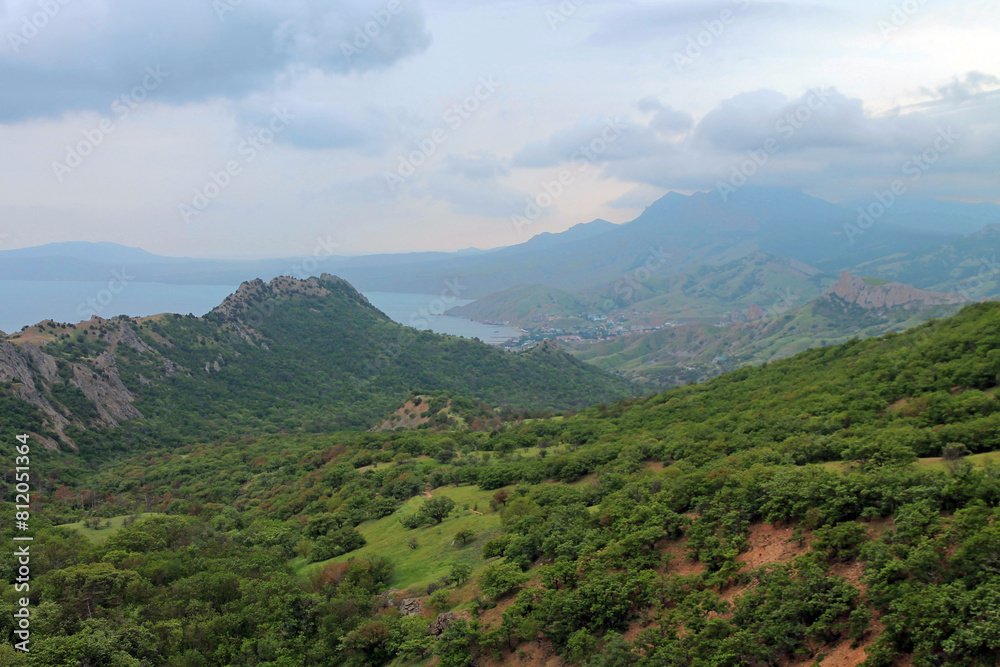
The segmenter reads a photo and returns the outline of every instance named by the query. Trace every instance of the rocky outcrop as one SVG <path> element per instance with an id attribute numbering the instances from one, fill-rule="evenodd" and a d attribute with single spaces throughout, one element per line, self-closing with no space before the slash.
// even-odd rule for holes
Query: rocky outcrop
<path id="1" fill-rule="evenodd" d="M 127 420 L 141 418 L 142 414 L 132 405 L 134 397 L 121 380 L 115 355 L 109 348 L 92 360 L 70 361 L 58 359 L 45 352 L 31 341 L 15 345 L 5 338 L 0 338 L 0 382 L 8 383 L 11 394 L 37 408 L 43 420 L 45 430 L 55 433 L 63 444 L 75 449 L 77 445 L 65 434 L 68 427 L 88 428 L 114 427 Z M 89 419 L 72 413 L 54 397 L 53 390 L 61 385 L 68 385 L 79 391 L 95 408 L 97 418 Z M 141 341 L 130 326 L 122 323 L 115 339 L 137 350 L 152 350 Z M 47 447 L 58 448 L 58 443 L 42 434 L 35 434 L 38 440 Z"/>
<path id="2" fill-rule="evenodd" d="M 407 598 L 400 601 L 399 608 L 400 614 L 404 616 L 413 616 L 421 614 L 423 610 L 423 604 L 419 598 Z"/>
<path id="3" fill-rule="evenodd" d="M 126 421 L 142 418 L 132 391 L 169 378 L 192 375 L 192 371 L 167 358 L 173 345 L 158 329 L 155 322 L 123 316 L 105 319 L 96 316 L 79 324 L 61 324 L 48 320 L 10 336 L 0 335 L 0 391 L 21 399 L 36 408 L 43 423 L 36 439 L 53 449 L 59 446 L 55 439 L 45 437 L 44 433 L 54 433 L 62 444 L 77 448 L 66 432 L 72 426 L 82 429 L 115 427 Z M 211 316 L 222 332 L 256 344 L 265 351 L 269 348 L 253 328 L 273 313 L 275 299 L 303 296 L 323 297 L 343 289 L 352 300 L 367 304 L 367 300 L 340 278 L 326 275 L 301 281 L 286 277 L 276 278 L 269 283 L 258 280 L 247 282 L 212 312 Z M 118 366 L 131 365 L 136 359 L 143 372 L 131 390 L 122 382 Z M 205 371 L 212 373 L 222 372 L 226 360 L 219 356 L 206 360 Z M 76 392 L 80 392 L 93 407 L 86 406 Z M 47 349 L 56 350 L 55 355 L 47 353 Z"/>
<path id="4" fill-rule="evenodd" d="M 36 407 L 41 413 L 48 429 L 59 434 L 62 440 L 71 447 L 76 448 L 75 444 L 64 435 L 65 428 L 71 424 L 70 420 L 54 407 L 43 394 L 36 380 L 36 376 L 31 367 L 32 357 L 38 360 L 42 367 L 48 369 L 49 360 L 54 365 L 55 361 L 31 344 L 28 354 L 23 352 L 5 339 L 0 339 L 0 383 L 10 383 L 10 391 L 16 397 Z M 50 449 L 58 449 L 58 444 L 41 434 L 35 434 L 37 440 Z M 62 381 L 55 373 L 55 380 Z"/>
<path id="5" fill-rule="evenodd" d="M 321 285 L 321 280 L 314 277 L 303 280 L 282 276 L 267 283 L 260 279 L 243 282 L 236 291 L 225 299 L 221 304 L 212 310 L 211 314 L 219 316 L 227 320 L 237 320 L 246 317 L 252 320 L 255 313 L 257 317 L 268 317 L 272 306 L 265 301 L 277 298 L 285 298 L 298 295 L 325 296 L 330 292 Z M 337 278 L 324 274 L 322 280 L 340 280 Z"/>
<path id="6" fill-rule="evenodd" d="M 140 338 L 134 328 L 130 319 L 120 317 L 112 321 L 117 321 L 118 326 L 113 339 L 113 345 L 124 345 L 140 353 L 153 351 L 153 349 Z"/>
<path id="7" fill-rule="evenodd" d="M 116 427 L 120 422 L 132 419 L 142 418 L 142 414 L 132 405 L 134 397 L 123 384 L 118 373 L 116 358 L 111 352 L 105 351 L 94 360 L 93 369 L 77 363 L 73 365 L 73 382 L 96 407 L 100 419 L 96 426 Z"/>
<path id="8" fill-rule="evenodd" d="M 758 304 L 753 304 L 749 309 L 738 311 L 730 311 L 722 315 L 720 319 L 720 324 L 727 324 L 751 322 L 759 320 L 769 316 L 768 312 Z"/>
<path id="9" fill-rule="evenodd" d="M 460 615 L 453 612 L 440 613 L 429 626 L 429 631 L 431 635 L 438 636 L 442 634 L 452 625 L 457 621 L 462 620 L 468 620 L 468 616 L 464 614 Z"/>
<path id="10" fill-rule="evenodd" d="M 33 369 L 46 381 L 50 383 L 59 382 L 63 382 L 58 373 L 58 367 L 55 358 L 43 352 L 35 345 L 31 343 L 25 343 L 20 348 L 22 356 L 26 357 Z"/>
<path id="11" fill-rule="evenodd" d="M 933 292 L 900 283 L 862 278 L 843 272 L 838 282 L 820 297 L 834 297 L 869 310 L 881 310 L 893 308 L 913 309 L 933 306 L 958 305 L 971 302 L 962 295 Z"/>

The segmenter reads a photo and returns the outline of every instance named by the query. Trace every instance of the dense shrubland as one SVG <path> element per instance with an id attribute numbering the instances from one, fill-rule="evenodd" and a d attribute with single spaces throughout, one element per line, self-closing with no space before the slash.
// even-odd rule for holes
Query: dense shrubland
<path id="1" fill-rule="evenodd" d="M 995 395 L 1000 363 L 1000 306 L 983 304 L 904 334 L 811 351 L 787 360 L 659 394 L 547 419 L 515 419 L 488 430 L 266 434 L 142 451 L 88 469 L 64 460 L 48 462 L 33 582 L 36 644 L 27 665 L 415 665 L 434 653 L 444 666 L 501 661 L 540 640 L 571 663 L 596 665 L 771 665 L 810 660 L 851 645 L 862 646 L 869 665 L 994 665 L 1000 646 L 1000 469 L 976 455 L 997 449 L 1000 404 Z M 436 591 L 415 589 L 397 573 L 436 529 L 455 536 L 453 550 L 476 549 L 467 572 L 461 564 Z M 468 612 L 439 635 L 429 634 L 430 617 L 403 617 L 379 595 L 390 587 L 405 587 L 437 611 Z M 753 566 L 745 560 L 761 523 L 789 529 L 788 556 Z M 58 523 L 157 511 L 113 532 L 100 543 Z M 364 536 L 404 521 L 398 546 L 373 554 Z M 494 521 L 492 529 L 459 538 L 453 526 L 472 511 Z M 468 507 L 444 501 L 472 487 L 491 501 Z M 15 596 L 7 583 L 2 598 L 9 609 Z"/>

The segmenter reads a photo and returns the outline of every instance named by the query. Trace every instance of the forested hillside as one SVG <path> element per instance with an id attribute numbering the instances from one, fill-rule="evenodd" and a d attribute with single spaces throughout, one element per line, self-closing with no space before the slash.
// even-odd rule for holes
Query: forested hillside
<path id="1" fill-rule="evenodd" d="M 930 322 L 905 333 L 808 351 L 791 359 L 723 375 L 709 382 L 547 419 L 527 419 L 477 430 L 262 434 L 144 452 L 87 470 L 66 464 L 51 471 L 36 509 L 32 594 L 35 643 L 29 656 L 6 654 L 4 664 L 46 665 L 528 665 L 987 665 L 997 663 L 1000 602 L 1000 472 L 991 453 L 1000 450 L 1000 304 L 977 304 L 948 320 Z M 14 591 L 3 583 L 3 632 L 10 639 Z M 12 513 L 10 482 L 5 480 L 2 512 Z"/>
<path id="2" fill-rule="evenodd" d="M 304 280 L 250 281 L 204 318 L 176 315 L 137 319 L 122 317 L 70 325 L 47 322 L 0 341 L 0 396 L 13 408 L 0 414 L 0 430 L 32 432 L 50 446 L 95 448 L 108 441 L 106 429 L 115 429 L 111 437 L 155 445 L 186 443 L 196 439 L 262 432 L 312 433 L 342 428 L 368 429 L 403 402 L 412 390 L 447 391 L 500 408 L 525 411 L 562 410 L 635 395 L 637 391 L 626 381 L 574 359 L 549 344 L 515 355 L 478 342 L 416 330 L 391 321 L 344 280 L 326 276 Z"/>

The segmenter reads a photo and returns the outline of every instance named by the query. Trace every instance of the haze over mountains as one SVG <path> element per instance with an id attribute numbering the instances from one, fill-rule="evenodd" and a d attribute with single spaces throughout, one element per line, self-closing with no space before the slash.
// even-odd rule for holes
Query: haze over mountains
<path id="1" fill-rule="evenodd" d="M 142 250 L 111 244 L 66 243 L 0 252 L 0 280 L 99 281 L 126 270 L 131 281 L 192 285 L 231 284 L 286 275 L 301 279 L 325 272 L 336 273 L 361 291 L 437 294 L 446 289 L 451 297 L 477 301 L 448 311 L 450 315 L 522 328 L 533 341 L 561 337 L 568 343 L 580 338 L 574 352 L 607 368 L 666 383 L 707 376 L 743 363 L 765 361 L 811 346 L 897 329 L 955 311 L 960 304 L 1000 295 L 1000 205 L 940 200 L 899 200 L 887 208 L 870 202 L 832 203 L 793 189 L 746 187 L 733 191 L 668 193 L 631 222 L 616 225 L 600 219 L 554 234 L 544 232 L 512 246 L 488 250 L 344 257 L 332 242 L 320 240 L 312 257 L 247 260 L 190 259 L 158 256 Z M 852 302 L 847 310 L 813 302 L 843 280 L 842 270 L 859 279 L 893 280 L 897 294 L 911 287 L 947 296 L 915 297 L 906 308 Z M 687 331 L 684 327 L 731 327 L 720 337 L 715 329 Z M 649 341 L 609 341 L 617 337 L 652 336 Z M 683 327 L 669 335 L 661 329 Z"/>
<path id="2" fill-rule="evenodd" d="M 719 264 L 759 251 L 802 261 L 834 273 L 896 254 L 933 253 L 948 241 L 1000 222 L 1000 205 L 939 200 L 899 201 L 869 227 L 853 237 L 847 228 L 859 225 L 856 204 L 835 204 L 791 189 L 746 187 L 731 194 L 698 192 L 688 196 L 672 192 L 647 208 L 636 220 L 618 226 L 599 219 L 557 234 L 543 233 L 512 246 L 490 250 L 470 250 L 454 253 L 419 253 L 344 257 L 332 242 L 318 243 L 313 258 L 282 258 L 259 260 L 220 260 L 165 257 L 112 244 L 59 243 L 34 248 L 0 251 L 0 280 L 101 280 L 124 264 L 136 275 L 135 280 L 184 284 L 227 284 L 255 278 L 268 279 L 277 275 L 304 277 L 312 271 L 334 271 L 363 291 L 436 293 L 446 278 L 462 277 L 465 298 L 476 298 L 527 282 L 569 289 L 586 289 L 613 281 L 645 262 L 651 250 L 662 249 L 671 255 L 659 273 L 676 273 L 704 264 Z"/>

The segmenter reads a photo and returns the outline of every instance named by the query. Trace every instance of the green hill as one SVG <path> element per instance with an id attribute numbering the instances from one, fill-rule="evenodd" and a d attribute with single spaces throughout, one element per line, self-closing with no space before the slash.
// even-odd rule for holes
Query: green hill
<path id="1" fill-rule="evenodd" d="M 519 285 L 488 296 L 469 304 L 451 309 L 448 314 L 471 319 L 482 322 L 508 323 L 523 327 L 543 325 L 555 317 L 576 317 L 586 312 L 587 306 L 584 300 L 570 292 L 540 285 Z"/>
<path id="2" fill-rule="evenodd" d="M 302 281 L 287 278 L 247 283 L 204 318 L 175 315 L 138 319 L 93 320 L 76 326 L 46 323 L 0 342 L 0 379 L 9 381 L 3 393 L 10 402 L 20 398 L 40 410 L 40 417 L 11 428 L 29 429 L 54 444 L 59 438 L 68 443 L 95 441 L 93 428 L 125 426 L 146 439 L 181 442 L 187 439 L 257 432 L 312 432 L 340 428 L 370 428 L 415 391 L 444 391 L 476 399 L 498 408 L 525 411 L 563 410 L 636 394 L 627 382 L 574 359 L 549 344 L 514 355 L 472 340 L 418 331 L 393 322 L 344 281 L 328 276 Z"/>
<path id="3" fill-rule="evenodd" d="M 594 344 L 575 346 L 574 353 L 581 359 L 606 369 L 665 386 L 705 380 L 722 372 L 734 370 L 748 364 L 759 364 L 788 357 L 810 348 L 823 347 L 892 331 L 903 331 L 931 319 L 953 315 L 965 301 L 961 296 L 929 292 L 880 279 L 857 278 L 844 273 L 839 282 L 805 305 L 781 304 L 752 321 L 727 324 L 691 324 L 662 329 L 645 335 L 617 338 Z"/>
<path id="4" fill-rule="evenodd" d="M 11 665 L 139 664 L 164 665 L 421 665 L 519 664 L 620 665 L 990 665 L 1000 650 L 995 614 L 1000 604 L 1000 470 L 994 462 L 1000 447 L 1000 304 L 985 303 L 907 331 L 818 349 L 641 399 L 598 405 L 571 415 L 509 422 L 493 431 L 326 432 L 230 438 L 142 452 L 88 468 L 46 469 L 48 454 L 39 451 L 40 480 L 32 547 L 33 642 L 31 655 L 0 654 Z M 93 543 L 76 530 L 48 526 L 133 513 L 138 507 L 154 513 Z M 13 586 L 3 582 L 4 600 L 12 612 Z M 15 511 L 4 493 L 0 512 Z"/>
<path id="5" fill-rule="evenodd" d="M 875 276 L 938 291 L 963 294 L 973 301 L 1000 295 L 1000 267 L 996 260 L 1000 247 L 1000 225 L 990 224 L 978 232 L 965 236 L 946 240 L 934 245 L 916 250 L 894 253 L 856 266 L 851 272 Z"/>

